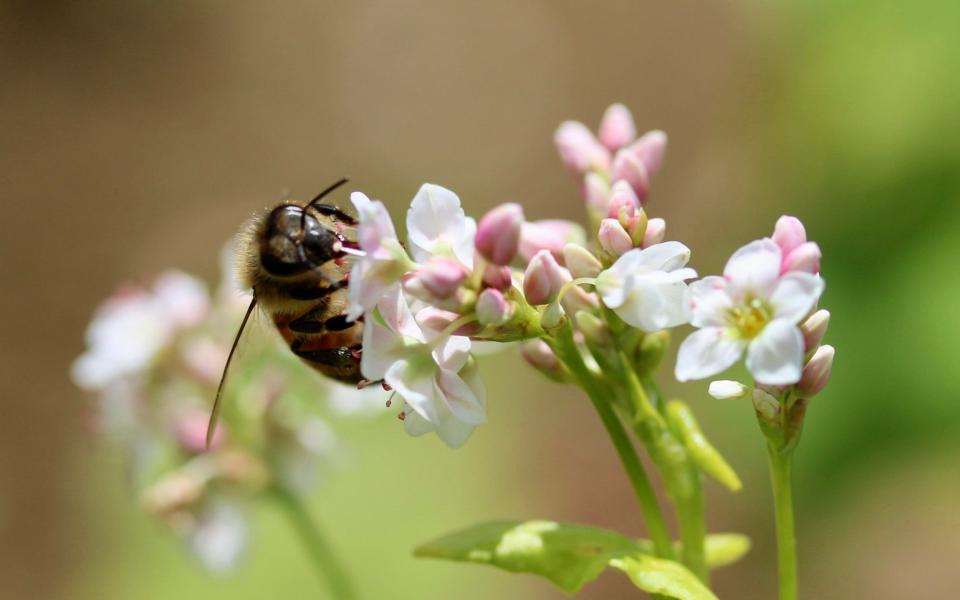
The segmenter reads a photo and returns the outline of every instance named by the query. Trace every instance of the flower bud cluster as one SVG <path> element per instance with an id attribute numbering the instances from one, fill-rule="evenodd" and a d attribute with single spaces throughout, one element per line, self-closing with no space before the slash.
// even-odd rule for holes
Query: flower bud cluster
<path id="1" fill-rule="evenodd" d="M 317 412 L 315 398 L 297 400 L 298 394 L 275 401 L 306 375 L 275 336 L 254 330 L 246 332 L 268 351 L 256 353 L 255 362 L 240 356 L 235 373 L 245 371 L 256 376 L 231 379 L 224 396 L 231 408 L 217 426 L 208 451 L 206 437 L 210 409 L 235 331 L 248 301 L 228 283 L 212 296 L 201 281 L 176 270 L 161 274 L 150 286 L 130 285 L 103 303 L 87 330 L 87 350 L 73 363 L 73 381 L 93 395 L 97 403 L 97 429 L 127 451 L 134 470 L 130 479 L 145 508 L 187 541 L 199 562 L 214 571 L 232 568 L 246 547 L 248 516 L 242 505 L 268 486 L 279 486 L 291 493 L 302 494 L 310 491 L 318 473 L 336 452 L 337 443 L 330 427 Z M 339 393 L 358 394 L 345 386 L 337 386 Z M 225 265 L 225 275 L 232 273 L 232 265 Z"/>

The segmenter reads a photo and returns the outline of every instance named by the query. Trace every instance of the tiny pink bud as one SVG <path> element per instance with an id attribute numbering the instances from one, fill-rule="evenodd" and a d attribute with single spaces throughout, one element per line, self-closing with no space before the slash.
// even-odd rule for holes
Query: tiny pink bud
<path id="1" fill-rule="evenodd" d="M 541 250 L 531 260 L 526 270 L 523 283 L 524 294 L 528 302 L 533 305 L 547 304 L 552 301 L 564 283 L 564 272 L 552 254 L 547 250 Z"/>
<path id="2" fill-rule="evenodd" d="M 801 271 L 816 274 L 820 272 L 820 266 L 821 252 L 818 245 L 814 242 L 805 242 L 789 253 L 783 261 L 780 272 L 785 273 L 793 271 Z"/>
<path id="3" fill-rule="evenodd" d="M 830 317 L 829 311 L 824 309 L 820 309 L 807 318 L 801 326 L 801 331 L 804 337 L 805 351 L 809 352 L 817 347 L 822 340 L 828 328 Z"/>
<path id="4" fill-rule="evenodd" d="M 478 297 L 475 309 L 477 320 L 481 325 L 500 325 L 509 320 L 514 311 L 514 307 L 512 303 L 508 301 L 500 291 L 492 288 L 486 288 Z"/>
<path id="5" fill-rule="evenodd" d="M 640 208 L 641 204 L 640 200 L 630 184 L 624 180 L 619 180 L 612 187 L 608 209 L 607 216 L 611 218 L 620 218 L 622 212 L 626 212 L 627 215 L 632 215 Z"/>
<path id="6" fill-rule="evenodd" d="M 646 170 L 647 175 L 651 176 L 655 174 L 660 170 L 667 145 L 667 135 L 662 131 L 656 129 L 646 133 L 630 146 L 629 150 L 642 162 Z"/>
<path id="7" fill-rule="evenodd" d="M 549 250 L 557 260 L 562 260 L 562 249 L 568 242 L 581 243 L 585 241 L 585 233 L 580 225 L 570 221 L 555 219 L 557 220 L 544 220 L 533 222 L 525 222 L 522 227 L 519 248 L 519 253 L 524 260 L 529 261 L 541 250 Z"/>
<path id="8" fill-rule="evenodd" d="M 190 453 L 201 453 L 207 450 L 206 436 L 209 419 L 208 413 L 197 411 L 191 411 L 177 417 L 174 424 L 175 437 L 182 448 Z M 224 431 L 220 424 L 217 424 L 209 446 L 211 450 L 221 447 L 224 441 Z"/>
<path id="9" fill-rule="evenodd" d="M 833 362 L 836 350 L 830 345 L 823 345 L 818 348 L 812 357 L 803 368 L 801 379 L 796 388 L 802 397 L 809 398 L 819 393 L 827 384 L 831 375 Z"/>
<path id="10" fill-rule="evenodd" d="M 494 264 L 501 265 L 509 264 L 516 255 L 519 243 L 521 227 L 524 221 L 523 208 L 517 203 L 505 203 L 491 210 L 480 220 L 477 230 L 475 241 L 476 249 L 489 261 Z"/>
<path id="11" fill-rule="evenodd" d="M 783 258 L 787 257 L 792 251 L 807 241 L 805 229 L 801 221 L 796 217 L 784 215 L 779 218 L 776 224 L 772 239 L 780 247 Z"/>
<path id="12" fill-rule="evenodd" d="M 609 184 L 604 177 L 596 173 L 591 172 L 586 175 L 583 186 L 583 193 L 586 204 L 593 211 L 600 215 L 604 215 L 608 213 L 608 209 L 611 189 Z"/>
<path id="13" fill-rule="evenodd" d="M 588 250 L 582 246 L 577 244 L 569 243 L 564 246 L 563 250 L 564 264 L 574 277 L 578 278 L 583 277 L 596 277 L 603 269 L 602 263 Z"/>
<path id="14" fill-rule="evenodd" d="M 512 286 L 513 281 L 512 272 L 509 267 L 489 264 L 485 267 L 482 279 L 484 284 L 489 287 L 500 290 L 505 290 Z"/>
<path id="15" fill-rule="evenodd" d="M 633 248 L 633 243 L 629 235 L 617 219 L 606 218 L 602 220 L 598 233 L 598 237 L 601 247 L 606 251 L 613 256 L 619 257 Z"/>
<path id="16" fill-rule="evenodd" d="M 621 150 L 616 155 L 613 161 L 611 176 L 611 180 L 615 182 L 622 180 L 626 181 L 632 187 L 642 204 L 646 198 L 649 187 L 649 177 L 646 168 L 639 158 L 634 154 L 626 150 Z"/>
<path id="17" fill-rule="evenodd" d="M 469 274 L 460 262 L 452 258 L 437 256 L 431 258 L 408 278 L 404 283 L 404 288 L 414 295 L 421 297 L 425 294 L 438 299 L 446 299 L 452 297 Z"/>
<path id="18" fill-rule="evenodd" d="M 557 357 L 547 343 L 540 339 L 534 339 L 523 342 L 520 346 L 520 352 L 522 357 L 532 366 L 540 370 L 551 372 L 559 367 L 559 363 Z"/>
<path id="19" fill-rule="evenodd" d="M 610 164 L 610 153 L 584 124 L 576 121 L 566 121 L 559 126 L 554 136 L 554 140 L 564 164 L 574 175 L 581 175 L 594 170 L 608 171 Z"/>
<path id="20" fill-rule="evenodd" d="M 421 326 L 434 331 L 443 331 L 462 316 L 454 312 L 441 309 L 432 306 L 424 308 L 417 312 L 415 319 Z M 476 323 L 471 323 L 463 326 L 453 332 L 456 335 L 472 335 L 478 332 L 480 328 Z"/>
<path id="21" fill-rule="evenodd" d="M 614 151 L 632 142 L 636 136 L 636 130 L 633 118 L 629 110 L 624 105 L 617 103 L 608 107 L 603 116 L 599 129 L 599 139 L 609 150 Z"/>
<path id="22" fill-rule="evenodd" d="M 642 243 L 642 247 L 645 248 L 662 242 L 665 237 L 665 229 L 666 227 L 665 220 L 661 218 L 654 218 L 648 220 Z"/>

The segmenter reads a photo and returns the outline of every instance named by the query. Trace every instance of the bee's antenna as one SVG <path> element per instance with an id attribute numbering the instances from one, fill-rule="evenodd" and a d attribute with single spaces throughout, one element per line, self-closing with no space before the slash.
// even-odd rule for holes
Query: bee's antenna
<path id="1" fill-rule="evenodd" d="M 328 187 L 315 196 L 309 203 L 304 206 L 301 218 L 300 229 L 302 235 L 305 228 L 305 222 L 308 209 L 327 195 L 348 182 L 350 180 L 344 177 Z"/>
<path id="2" fill-rule="evenodd" d="M 218 418 L 222 408 L 222 395 L 229 367 L 238 344 L 249 318 L 257 303 L 256 295 L 251 300 L 232 345 L 225 364 L 209 420 L 206 435 L 205 444 L 207 449 L 209 449 L 215 432 Z"/>

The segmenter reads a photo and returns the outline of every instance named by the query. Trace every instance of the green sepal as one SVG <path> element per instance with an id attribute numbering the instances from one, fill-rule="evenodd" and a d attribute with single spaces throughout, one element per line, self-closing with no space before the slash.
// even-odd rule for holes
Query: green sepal
<path id="1" fill-rule="evenodd" d="M 667 403 L 666 410 L 666 416 L 671 428 L 684 444 L 692 461 L 705 473 L 717 480 L 731 491 L 739 491 L 743 485 L 736 473 L 719 452 L 706 438 L 689 408 L 686 404 L 678 400 L 672 400 Z"/>

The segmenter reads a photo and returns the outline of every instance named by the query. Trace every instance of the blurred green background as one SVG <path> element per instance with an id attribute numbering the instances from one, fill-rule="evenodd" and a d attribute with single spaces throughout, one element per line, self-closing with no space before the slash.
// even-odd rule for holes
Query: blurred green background
<path id="1" fill-rule="evenodd" d="M 82 350 L 82 331 L 96 304 L 119 284 L 173 266 L 215 278 L 219 247 L 248 214 L 289 192 L 305 198 L 341 175 L 400 212 L 423 180 L 453 188 L 474 216 L 501 201 L 522 201 L 532 218 L 581 216 L 576 191 L 555 157 L 550 135 L 561 119 L 576 118 L 595 125 L 607 103 L 620 100 L 632 108 L 641 129 L 662 128 L 672 136 L 666 168 L 655 181 L 649 212 L 667 219 L 669 237 L 689 244 L 700 273 L 716 272 L 739 244 L 767 234 L 783 212 L 801 217 L 824 251 L 825 305 L 834 315 L 827 340 L 839 350 L 832 383 L 810 408 L 796 469 L 802 595 L 807 598 L 955 598 L 960 550 L 960 372 L 956 347 L 960 334 L 960 73 L 960 4 L 953 1 L 619 2 L 246 2 L 16 1 L 0 3 L 0 185 L 3 207 L 0 373 L 5 381 L 0 441 L 0 598 L 324 598 L 283 519 L 265 507 L 258 516 L 248 561 L 233 577 L 210 578 L 159 525 L 138 511 L 124 484 L 120 456 L 89 433 L 89 404 L 67 379 L 68 362 Z M 643 528 L 610 445 L 583 397 L 528 373 L 507 353 L 485 361 L 491 419 L 461 451 L 448 451 L 436 438 L 409 439 L 391 417 L 339 429 L 352 450 L 348 467 L 333 475 L 312 506 L 369 598 L 560 598 L 545 582 L 477 567 L 414 561 L 413 544 L 462 525 L 496 517 L 547 518 L 598 524 L 641 535 Z M 772 598 L 776 587 L 772 521 L 762 445 L 749 403 L 712 401 L 701 384 L 667 387 L 693 403 L 706 430 L 744 478 L 745 490 L 734 496 L 709 483 L 712 529 L 743 531 L 756 541 L 747 559 L 715 576 L 721 598 Z M 583 591 L 587 598 L 622 598 L 634 592 L 620 576 L 606 575 Z"/>

